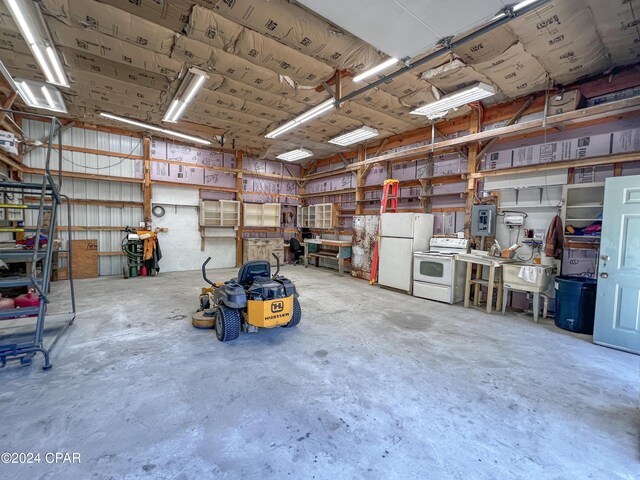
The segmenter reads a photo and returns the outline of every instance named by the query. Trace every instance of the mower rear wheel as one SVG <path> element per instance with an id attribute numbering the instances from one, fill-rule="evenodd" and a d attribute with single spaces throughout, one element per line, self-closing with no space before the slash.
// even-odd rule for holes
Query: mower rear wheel
<path id="1" fill-rule="evenodd" d="M 290 328 L 295 326 L 298 325 L 301 319 L 301 307 L 299 302 L 298 299 L 294 299 L 293 311 L 293 315 L 291 320 L 285 325 L 282 327 L 286 328 Z"/>
<path id="2" fill-rule="evenodd" d="M 241 327 L 241 320 L 240 313 L 238 310 L 227 307 L 223 305 L 219 305 L 216 312 L 215 329 L 218 340 L 225 342 L 235 340 L 239 335 Z"/>

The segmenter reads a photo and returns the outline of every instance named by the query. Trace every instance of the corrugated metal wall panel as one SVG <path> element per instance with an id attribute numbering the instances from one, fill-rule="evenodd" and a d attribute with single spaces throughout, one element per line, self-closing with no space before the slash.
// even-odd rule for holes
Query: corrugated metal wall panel
<path id="1" fill-rule="evenodd" d="M 69 171 L 119 177 L 142 178 L 142 162 L 138 160 L 79 152 L 63 151 L 63 169 Z M 142 185 L 89 179 L 64 178 L 60 192 L 72 199 L 105 200 L 143 202 Z M 143 211 L 141 207 L 112 207 L 100 205 L 71 205 L 72 226 L 103 227 L 114 227 L 137 226 L 143 219 Z M 63 133 L 63 144 L 88 149 L 116 152 L 128 155 L 141 155 L 143 146 L 142 139 L 78 128 L 71 128 Z M 73 239 L 98 239 L 99 252 L 120 252 L 124 233 L 120 231 L 79 231 L 72 234 Z M 124 258 L 120 256 L 99 256 L 99 275 L 120 275 L 124 264 Z M 24 122 L 24 131 L 29 138 L 43 140 L 49 129 L 49 125 L 42 122 L 28 120 Z M 45 168 L 46 148 L 36 148 L 25 157 L 25 164 L 37 168 Z M 29 226 L 36 223 L 36 211 L 26 211 L 25 221 Z M 58 225 L 67 226 L 66 208 L 60 211 Z M 25 181 L 41 182 L 43 177 L 39 175 L 25 175 Z M 61 232 L 60 237 L 66 238 Z"/>
<path id="2" fill-rule="evenodd" d="M 63 152 L 63 170 L 75 172 L 136 178 L 142 178 L 142 161 L 82 152 L 73 152 L 68 150 Z M 63 145 L 78 147 L 87 149 L 121 153 L 126 155 L 139 156 L 143 154 L 143 140 L 139 138 L 73 127 L 63 132 Z M 23 128 L 27 137 L 35 140 L 46 141 L 46 136 L 50 128 L 50 124 L 32 120 L 25 120 Z M 44 168 L 46 159 L 46 148 L 36 148 L 25 157 L 25 164 L 35 168 Z M 57 155 L 52 157 L 52 167 L 57 161 Z"/>

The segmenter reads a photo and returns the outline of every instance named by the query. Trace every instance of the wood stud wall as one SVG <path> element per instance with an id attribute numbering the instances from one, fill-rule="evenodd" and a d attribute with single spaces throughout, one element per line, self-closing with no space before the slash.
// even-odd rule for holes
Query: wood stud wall
<path id="1" fill-rule="evenodd" d="M 541 111 L 544 106 L 544 96 L 540 94 L 487 109 L 481 114 L 474 108 L 471 114 L 438 124 L 435 129 L 440 138 L 433 147 L 438 153 L 455 152 L 467 157 L 468 173 L 439 177 L 439 183 L 467 180 L 465 207 L 441 208 L 434 211 L 465 211 L 465 230 L 467 234 L 471 207 L 475 203 L 478 179 L 493 176 L 569 168 L 569 183 L 573 183 L 573 174 L 576 168 L 614 164 L 614 175 L 621 175 L 623 163 L 639 160 L 639 154 L 623 154 L 564 161 L 546 165 L 534 165 L 497 170 L 479 171 L 478 164 L 491 144 L 538 136 L 545 130 L 549 132 L 582 127 L 640 115 L 640 100 L 635 98 L 613 102 L 561 115 L 560 120 L 541 126 L 526 128 L 514 122 L 524 115 Z M 355 215 L 377 214 L 378 210 L 364 210 L 365 192 L 382 186 L 365 186 L 367 175 L 376 164 L 384 164 L 387 169 L 387 178 L 391 178 L 393 165 L 431 157 L 431 145 L 414 151 L 386 154 L 390 150 L 431 138 L 431 126 L 381 140 L 379 144 L 366 147 L 360 145 L 353 151 L 310 162 L 303 167 L 301 176 L 250 173 L 252 176 L 295 181 L 299 187 L 299 199 L 355 194 Z M 81 152 L 143 161 L 143 179 L 110 176 L 108 181 L 140 184 L 143 192 L 144 203 L 113 200 L 70 200 L 76 204 L 133 207 L 142 207 L 145 221 L 151 221 L 152 190 L 154 184 L 174 185 L 180 187 L 234 193 L 242 208 L 243 191 L 243 152 L 224 149 L 217 150 L 235 154 L 237 167 L 200 166 L 204 168 L 236 174 L 236 188 L 213 187 L 150 180 L 151 161 L 190 165 L 186 163 L 168 160 L 152 159 L 150 151 L 151 140 L 144 136 L 142 156 L 130 155 L 71 146 L 61 146 L 64 151 Z M 579 87 L 590 97 L 609 93 L 640 84 L 640 74 L 625 73 L 608 81 L 600 79 Z M 309 180 L 339 175 L 351 171 L 355 176 L 355 188 L 306 195 L 305 188 Z M 24 166 L 21 157 L 1 152 L 0 161 L 12 169 L 12 176 L 18 180 L 22 173 L 42 174 L 43 170 Z M 401 187 L 421 185 L 421 208 L 406 211 L 430 211 L 430 177 L 401 182 Z M 249 231 L 295 233 L 297 230 L 277 228 L 244 229 L 241 222 L 236 234 L 236 261 L 239 266 L 242 262 L 242 233 Z M 138 137 L 141 134 L 111 127 L 101 127 L 75 122 L 73 126 Z M 104 176 L 77 172 L 64 172 L 65 177 L 95 180 L 105 180 Z M 482 132 L 482 124 L 508 120 L 507 126 L 495 130 Z M 73 231 L 116 231 L 124 227 L 72 227 Z M 1 105 L 5 108 L 11 107 L 16 96 L 5 92 Z M 468 129 L 470 136 L 447 140 L 445 135 Z M 317 173 L 318 167 L 341 162 L 340 169 Z M 10 123 L 5 115 L 0 115 L 0 128 L 11 130 Z M 339 201 L 334 210 L 336 217 L 342 214 Z M 101 252 L 101 255 L 116 255 L 120 252 Z M 335 234 L 350 234 L 335 228 Z M 277 198 L 285 195 L 273 194 Z"/>

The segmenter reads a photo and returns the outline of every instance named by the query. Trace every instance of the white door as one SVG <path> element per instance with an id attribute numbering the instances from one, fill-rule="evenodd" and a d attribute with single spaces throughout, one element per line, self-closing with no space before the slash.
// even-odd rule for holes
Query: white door
<path id="1" fill-rule="evenodd" d="M 594 343 L 640 354 L 640 176 L 610 178 L 606 180 L 602 235 L 601 242 L 594 331 Z"/>
<path id="2" fill-rule="evenodd" d="M 381 213 L 380 235 L 384 237 L 395 237 L 412 238 L 414 235 L 414 223 L 416 214 L 412 213 Z"/>
<path id="3" fill-rule="evenodd" d="M 380 240 L 380 252 L 379 263 L 378 284 L 409 292 L 411 291 L 412 276 L 413 248 L 411 239 L 401 238 L 382 237 Z"/>

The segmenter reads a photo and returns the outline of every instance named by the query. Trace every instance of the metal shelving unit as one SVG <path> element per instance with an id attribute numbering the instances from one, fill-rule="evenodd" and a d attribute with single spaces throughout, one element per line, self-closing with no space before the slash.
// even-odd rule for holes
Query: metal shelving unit
<path id="1" fill-rule="evenodd" d="M 0 311 L 0 321 L 10 320 L 22 329 L 29 326 L 24 323 L 35 321 L 33 332 L 23 334 L 0 334 L 0 368 L 5 366 L 8 361 L 19 361 L 23 365 L 29 365 L 36 353 L 41 352 L 44 357 L 43 369 L 51 369 L 50 354 L 60 338 L 75 320 L 76 312 L 72 265 L 71 236 L 71 213 L 68 198 L 60 193 L 62 181 L 62 148 L 57 149 L 57 172 L 51 173 L 51 165 L 54 142 L 62 146 L 62 125 L 56 117 L 29 113 L 29 115 L 50 121 L 49 137 L 47 144 L 46 161 L 41 183 L 27 182 L 0 181 L 0 193 L 5 193 L 39 197 L 38 202 L 31 204 L 12 204 L 9 208 L 18 208 L 37 211 L 37 219 L 33 228 L 16 227 L 0 228 L 1 232 L 28 232 L 33 234 L 35 240 L 33 250 L 0 250 L 0 259 L 23 259 L 31 264 L 31 268 L 24 277 L 0 279 L 0 288 L 32 287 L 38 293 L 38 307 L 4 309 Z M 49 302 L 50 283 L 54 250 L 54 240 L 59 210 L 64 203 L 67 211 L 67 233 L 68 247 L 57 252 L 67 252 L 68 256 L 69 272 L 68 278 L 71 312 L 51 315 L 45 314 Z M 45 345 L 44 337 L 45 325 L 61 327 L 49 345 Z M 47 245 L 41 248 L 39 241 L 41 234 L 47 234 Z M 38 263 L 42 264 L 40 274 L 38 270 Z M 12 114 L 13 110 L 0 110 Z"/>

